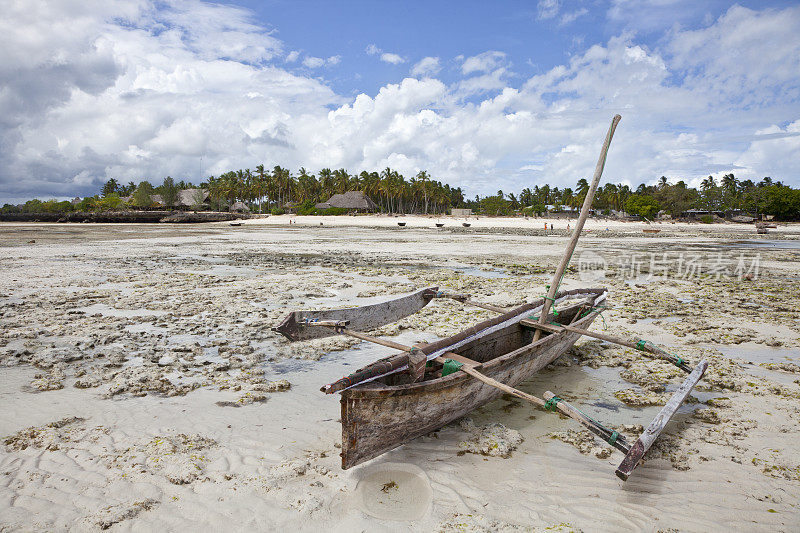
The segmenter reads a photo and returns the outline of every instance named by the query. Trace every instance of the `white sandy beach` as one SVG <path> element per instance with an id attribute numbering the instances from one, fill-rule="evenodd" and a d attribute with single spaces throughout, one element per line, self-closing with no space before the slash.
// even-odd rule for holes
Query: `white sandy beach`
<path id="1" fill-rule="evenodd" d="M 319 387 L 392 350 L 340 338 L 291 345 L 270 329 L 290 310 L 373 303 L 434 284 L 503 307 L 540 297 L 566 241 L 568 220 L 552 220 L 555 230 L 544 233 L 544 219 L 470 218 L 466 229 L 462 219 L 418 217 L 291 217 L 287 215 L 247 220 L 242 224 L 174 225 L 0 224 L 0 395 L 4 408 L 0 416 L 0 528 L 4 530 L 217 530 L 448 531 L 797 531 L 800 527 L 800 262 L 800 226 L 780 225 L 753 245 L 738 242 L 756 239 L 754 226 L 734 224 L 647 224 L 590 220 L 576 256 L 590 251 L 607 261 L 607 277 L 593 282 L 610 287 L 612 307 L 592 329 L 651 340 L 694 363 L 708 356 L 710 371 L 631 478 L 623 483 L 612 472 L 623 456 L 580 432 L 575 423 L 505 396 L 448 426 L 348 471 L 339 467 L 339 397 L 321 394 Z M 551 390 L 610 426 L 647 424 L 683 377 L 674 367 L 645 359 L 633 351 L 588 339 L 520 388 L 535 395 Z M 449 301 L 435 301 L 418 314 L 377 332 L 403 344 L 447 336 L 490 314 Z M 724 260 L 725 275 L 630 277 L 628 263 L 634 254 L 644 264 L 656 254 L 671 260 L 699 256 L 703 266 Z M 758 272 L 740 280 L 734 271 L 738 262 L 751 268 L 757 260 Z M 587 284 L 572 270 L 564 284 L 568 289 Z"/>
<path id="2" fill-rule="evenodd" d="M 374 227 L 396 228 L 399 223 L 405 223 L 404 229 L 418 228 L 436 228 L 437 223 L 442 223 L 444 229 L 460 228 L 466 222 L 472 230 L 487 229 L 497 229 L 544 230 L 545 223 L 556 231 L 567 231 L 567 226 L 574 227 L 575 219 L 544 217 L 492 217 L 477 215 L 462 217 L 427 215 L 385 214 L 381 215 L 365 214 L 341 216 L 299 216 L 287 214 L 283 215 L 263 215 L 259 218 L 245 220 L 243 224 L 284 226 L 291 222 L 300 226 L 317 226 L 321 224 L 329 226 Z M 659 229 L 665 232 L 702 233 L 755 233 L 755 228 L 753 224 L 727 223 L 704 224 L 699 222 L 682 222 L 669 220 L 648 222 L 621 221 L 617 219 L 589 218 L 586 222 L 584 231 L 589 233 L 593 231 L 618 230 L 640 232 L 644 229 Z M 796 231 L 796 226 L 789 224 L 776 224 L 777 228 L 769 230 L 772 234 Z"/>

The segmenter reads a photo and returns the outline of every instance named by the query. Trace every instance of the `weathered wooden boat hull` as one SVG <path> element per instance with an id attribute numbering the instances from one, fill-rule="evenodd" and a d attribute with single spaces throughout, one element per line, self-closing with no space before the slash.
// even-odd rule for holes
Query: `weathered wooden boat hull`
<path id="1" fill-rule="evenodd" d="M 409 295 L 385 302 L 359 307 L 333 310 L 311 311 L 293 311 L 273 330 L 283 335 L 292 341 L 308 340 L 336 335 L 335 329 L 320 327 L 309 327 L 304 324 L 306 320 L 319 320 L 348 321 L 351 329 L 362 331 L 368 331 L 399 320 L 417 312 L 430 302 L 436 295 L 439 287 L 431 287 L 416 292 Z"/>
<path id="2" fill-rule="evenodd" d="M 341 399 L 342 443 L 342 467 L 346 469 L 378 456 L 415 438 L 429 433 L 499 397 L 503 392 L 462 372 L 457 372 L 444 377 L 411 384 L 390 386 L 375 382 L 365 384 L 343 391 Z M 546 335 L 531 345 L 533 331 L 517 324 L 477 339 L 470 345 L 462 345 L 452 351 L 479 361 L 488 353 L 505 354 L 485 362 L 478 370 L 485 375 L 513 387 L 531 377 L 574 345 L 580 334 L 567 331 Z M 481 323 L 453 337 L 419 348 L 428 354 L 457 344 L 465 338 L 487 331 L 511 317 L 524 316 L 527 309 L 535 309 L 537 304 L 528 304 L 503 315 Z M 587 314 L 572 323 L 576 326 L 587 329 L 599 312 L 591 307 Z M 560 312 L 560 316 L 568 319 L 587 307 L 577 304 Z M 593 307 L 604 290 L 594 290 L 584 292 L 592 298 L 590 305 Z"/>

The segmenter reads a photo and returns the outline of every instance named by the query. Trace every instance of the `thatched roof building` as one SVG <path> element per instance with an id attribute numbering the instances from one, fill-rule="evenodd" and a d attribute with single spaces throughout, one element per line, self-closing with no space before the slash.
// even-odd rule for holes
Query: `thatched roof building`
<path id="1" fill-rule="evenodd" d="M 250 210 L 247 206 L 247 205 L 240 201 L 237 201 L 231 205 L 230 208 L 230 212 L 235 212 L 248 213 L 251 211 Z"/>
<path id="2" fill-rule="evenodd" d="M 197 205 L 201 205 L 207 202 L 209 196 L 209 192 L 207 189 L 199 188 L 192 188 L 188 189 L 179 190 L 177 205 L 191 207 Z"/>
<path id="3" fill-rule="evenodd" d="M 349 191 L 343 194 L 335 194 L 330 199 L 325 202 L 319 203 L 315 207 L 319 209 L 325 209 L 333 207 L 351 210 L 366 211 L 375 211 L 378 207 L 363 191 Z"/>

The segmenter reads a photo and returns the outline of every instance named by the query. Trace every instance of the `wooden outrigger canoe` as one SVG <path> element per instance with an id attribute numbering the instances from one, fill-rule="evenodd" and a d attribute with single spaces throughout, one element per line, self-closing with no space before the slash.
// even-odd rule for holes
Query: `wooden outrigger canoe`
<path id="1" fill-rule="evenodd" d="M 482 382 L 463 372 L 455 372 L 440 378 L 443 365 L 436 359 L 449 353 L 455 353 L 478 363 L 477 369 L 483 374 L 512 387 L 530 378 L 569 349 L 581 335 L 567 331 L 546 335 L 532 343 L 535 330 L 524 325 L 542 306 L 543 300 L 527 304 L 479 324 L 454 336 L 433 343 L 416 346 L 433 364 L 428 368 L 422 381 L 397 385 L 394 374 L 344 390 L 341 396 L 342 446 L 342 467 L 346 469 L 382 454 L 420 436 L 436 430 L 500 396 L 504 392 Z M 558 295 L 556 301 L 568 300 L 576 302 L 553 316 L 555 322 L 587 328 L 599 313 L 598 307 L 607 295 L 605 289 L 571 291 Z"/>
<path id="2" fill-rule="evenodd" d="M 506 309 L 474 301 L 467 295 L 445 294 L 432 287 L 389 302 L 356 308 L 328 311 L 292 312 L 275 330 L 293 341 L 343 334 L 397 349 L 402 353 L 380 360 L 322 388 L 328 394 L 341 391 L 342 467 L 346 469 L 378 456 L 417 437 L 433 431 L 506 393 L 570 417 L 626 455 L 616 472 L 617 477 L 626 480 L 709 366 L 704 359 L 692 369 L 682 358 L 672 355 L 643 339 L 633 341 L 586 330 L 600 313 L 607 294 L 606 289 L 585 289 L 557 292 L 589 213 L 605 162 L 607 151 L 620 116 L 616 114 L 607 134 L 596 169 L 577 222 L 545 297 L 514 309 Z M 616 431 L 605 427 L 549 391 L 539 398 L 514 388 L 567 351 L 583 335 L 631 347 L 672 363 L 689 375 L 632 446 Z M 409 315 L 425 306 L 433 298 L 447 297 L 499 313 L 497 317 L 482 322 L 454 336 L 432 343 L 408 346 L 349 329 L 350 325 L 369 330 Z M 556 305 L 571 302 L 566 308 L 557 310 Z"/>

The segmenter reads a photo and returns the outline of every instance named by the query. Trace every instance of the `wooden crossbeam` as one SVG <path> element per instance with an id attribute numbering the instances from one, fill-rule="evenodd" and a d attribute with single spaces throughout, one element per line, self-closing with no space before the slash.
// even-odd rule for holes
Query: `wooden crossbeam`
<path id="1" fill-rule="evenodd" d="M 480 367 L 482 363 L 473 360 L 452 352 L 448 352 L 444 355 L 440 356 L 434 360 L 443 364 L 448 359 L 455 361 L 469 367 L 475 368 Z"/>
<path id="2" fill-rule="evenodd" d="M 544 324 L 528 319 L 524 319 L 519 322 L 522 326 L 550 333 L 557 333 L 565 330 L 585 336 L 602 340 L 652 354 L 658 358 L 673 363 L 684 372 L 688 373 L 692 372 L 692 368 L 686 362 L 648 342 L 641 339 L 633 341 L 626 339 L 597 332 L 595 332 L 569 325 L 562 325 Z"/>

